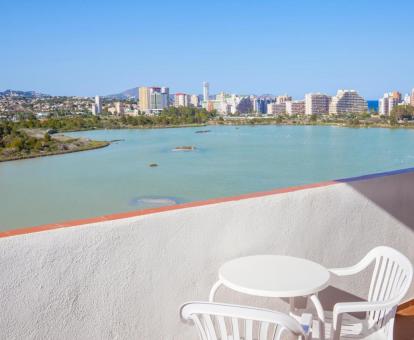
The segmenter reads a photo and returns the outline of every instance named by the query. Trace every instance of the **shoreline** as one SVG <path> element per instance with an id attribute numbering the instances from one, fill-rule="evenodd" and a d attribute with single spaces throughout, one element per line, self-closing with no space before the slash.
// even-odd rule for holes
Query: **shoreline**
<path id="1" fill-rule="evenodd" d="M 335 122 L 302 122 L 274 122 L 275 118 L 260 118 L 253 117 L 251 118 L 233 119 L 221 121 L 217 120 L 211 120 L 205 123 L 195 124 L 162 125 L 155 125 L 151 126 L 145 125 L 115 127 L 101 128 L 88 128 L 72 130 L 63 130 L 57 132 L 62 134 L 69 132 L 97 131 L 102 130 L 131 130 L 138 129 L 136 130 L 159 129 L 184 128 L 214 126 L 264 126 L 268 125 L 277 126 L 327 126 L 351 128 L 373 128 L 396 129 L 414 129 L 414 123 L 409 125 L 403 125 L 399 124 L 395 125 L 375 123 L 364 123 L 354 124 Z M 257 119 L 261 121 L 253 121 Z"/>
<path id="2" fill-rule="evenodd" d="M 102 128 L 88 128 L 72 130 L 66 130 L 58 131 L 57 133 L 63 134 L 67 133 L 76 132 L 93 131 L 110 130 L 129 130 L 138 129 L 142 130 L 149 129 L 159 129 L 178 128 L 182 128 L 201 127 L 206 126 L 212 124 L 206 123 L 202 123 L 198 124 L 194 124 L 172 125 L 159 125 L 149 126 L 145 125 L 129 126 L 118 127 Z"/>
<path id="3" fill-rule="evenodd" d="M 78 152 L 94 150 L 102 148 L 109 146 L 112 142 L 100 141 L 92 141 L 96 143 L 101 143 L 101 144 L 88 147 L 70 150 L 66 150 L 49 152 L 44 154 L 24 155 L 22 155 L 5 159 L 1 158 L 0 159 L 0 163 L 7 162 L 23 160 L 52 156 L 61 155 Z"/>
<path id="4" fill-rule="evenodd" d="M 394 126 L 387 124 L 366 124 L 362 123 L 358 124 L 353 124 L 329 122 L 305 122 L 301 123 L 297 122 L 277 122 L 273 120 L 276 118 L 253 118 L 248 118 L 225 120 L 211 120 L 205 123 L 195 124 L 163 125 L 145 126 L 147 125 L 114 127 L 108 128 L 90 128 L 71 130 L 64 130 L 56 132 L 63 135 L 66 133 L 106 130 L 131 130 L 135 129 L 139 130 L 154 129 L 185 128 L 212 126 L 321 126 L 330 127 L 353 128 L 367 128 L 398 129 L 414 129 L 414 124 L 409 126 L 405 125 L 400 125 Z M 0 158 L 0 163 L 37 158 L 60 155 L 78 152 L 94 150 L 109 146 L 114 141 L 101 141 L 91 140 L 91 142 L 100 144 L 71 150 L 65 150 L 49 152 L 44 154 L 23 155 L 7 158 Z M 256 119 L 260 121 L 255 121 Z"/>

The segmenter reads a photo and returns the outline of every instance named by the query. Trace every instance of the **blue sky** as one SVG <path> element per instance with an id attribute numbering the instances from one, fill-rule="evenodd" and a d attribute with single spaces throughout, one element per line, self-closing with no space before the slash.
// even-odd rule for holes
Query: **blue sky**
<path id="1" fill-rule="evenodd" d="M 368 98 L 376 98 L 386 91 L 397 89 L 406 94 L 414 85 L 414 28 L 413 24 L 414 1 L 333 0 L 247 1 L 161 1 L 120 0 L 116 1 L 61 1 L 2 1 L 0 5 L 1 18 L 0 23 L 0 91 L 8 88 L 40 91 L 56 95 L 104 95 L 141 85 L 169 85 L 172 92 L 201 93 L 202 80 L 210 81 L 212 93 L 220 92 L 290 94 L 297 98 L 310 91 L 320 91 L 333 94 L 339 88 L 355 88 Z"/>

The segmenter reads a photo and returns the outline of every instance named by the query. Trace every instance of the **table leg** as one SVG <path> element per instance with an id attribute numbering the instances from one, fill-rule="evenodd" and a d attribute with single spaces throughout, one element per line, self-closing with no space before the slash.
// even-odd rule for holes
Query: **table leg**
<path id="1" fill-rule="evenodd" d="M 325 320 L 324 311 L 322 306 L 316 294 L 315 294 L 310 297 L 310 298 L 316 310 L 318 318 L 319 324 L 319 334 L 320 332 L 319 338 L 322 340 L 326 339 L 325 338 Z"/>
<path id="2" fill-rule="evenodd" d="M 291 316 L 296 316 L 295 311 L 296 313 L 295 303 L 295 299 L 294 297 L 290 297 L 289 300 L 289 305 L 290 307 L 289 312 Z"/>
<path id="3" fill-rule="evenodd" d="M 209 302 L 214 302 L 214 300 L 216 292 L 221 285 L 222 284 L 220 280 L 218 280 L 213 286 L 211 289 L 209 296 Z"/>

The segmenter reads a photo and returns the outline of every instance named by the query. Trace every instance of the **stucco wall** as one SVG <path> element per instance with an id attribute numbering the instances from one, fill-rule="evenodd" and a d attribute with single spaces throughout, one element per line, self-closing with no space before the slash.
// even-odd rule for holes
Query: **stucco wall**
<path id="1" fill-rule="evenodd" d="M 378 245 L 389 245 L 398 249 L 414 261 L 414 172 L 337 184 L 299 191 L 170 211 L 148 215 L 23 235 L 0 239 L 0 307 L 0 339 L 190 339 L 194 331 L 179 321 L 178 310 L 180 304 L 189 300 L 205 300 L 223 262 L 236 257 L 253 254 L 286 254 L 308 258 L 330 267 L 350 265 L 357 261 L 371 248 Z M 366 289 L 365 278 L 346 282 L 340 287 L 356 295 L 361 295 Z M 218 298 L 236 302 L 256 303 L 250 299 L 221 290 Z M 266 300 L 256 304 L 272 304 L 277 302 Z M 408 297 L 414 297 L 413 286 Z"/>

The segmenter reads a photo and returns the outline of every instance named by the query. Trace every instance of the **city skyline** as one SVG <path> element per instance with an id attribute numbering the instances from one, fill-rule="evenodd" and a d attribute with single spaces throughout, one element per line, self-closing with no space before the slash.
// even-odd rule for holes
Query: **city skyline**
<path id="1" fill-rule="evenodd" d="M 411 61 L 414 47 L 410 42 L 412 31 L 410 14 L 414 9 L 414 4 L 407 0 L 397 0 L 393 5 L 394 16 L 387 1 L 344 2 L 340 4 L 300 0 L 281 3 L 262 1 L 241 6 L 237 3 L 212 1 L 207 6 L 189 1 L 169 3 L 160 1 L 139 3 L 124 0 L 114 4 L 106 4 L 90 1 L 86 4 L 79 1 L 60 3 L 41 1 L 34 3 L 4 3 L 2 12 L 9 14 L 1 21 L 3 52 L 0 56 L 0 89 L 35 90 L 53 95 L 90 96 L 111 94 L 120 90 L 145 84 L 168 83 L 173 92 L 199 93 L 199 80 L 206 79 L 215 84 L 211 92 L 257 93 L 289 93 L 295 97 L 314 91 L 334 94 L 338 88 L 355 88 L 366 98 L 378 98 L 391 87 L 408 93 L 412 88 L 414 65 Z M 391 41 L 393 48 L 381 48 Z"/>

